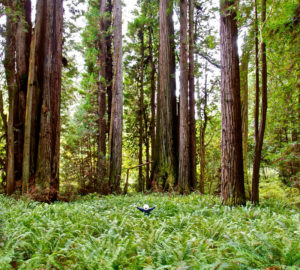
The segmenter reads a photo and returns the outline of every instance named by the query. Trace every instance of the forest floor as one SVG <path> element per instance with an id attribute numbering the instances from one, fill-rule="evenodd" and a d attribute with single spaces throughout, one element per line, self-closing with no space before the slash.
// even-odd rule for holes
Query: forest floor
<path id="1" fill-rule="evenodd" d="M 154 194 L 150 195 L 114 196 L 100 197 L 96 195 L 85 196 L 71 203 L 59 202 L 51 204 L 40 203 L 22 199 L 16 200 L 0 195 L 0 269 L 131 269 L 299 269 L 300 265 L 299 245 L 300 241 L 300 216 L 298 207 L 286 202 L 271 199 L 262 201 L 258 207 L 248 204 L 243 207 L 230 207 L 220 205 L 220 198 L 195 194 L 184 196 Z M 145 203 L 151 206 L 157 203 L 157 208 L 148 216 L 137 210 L 133 204 L 141 206 Z"/>

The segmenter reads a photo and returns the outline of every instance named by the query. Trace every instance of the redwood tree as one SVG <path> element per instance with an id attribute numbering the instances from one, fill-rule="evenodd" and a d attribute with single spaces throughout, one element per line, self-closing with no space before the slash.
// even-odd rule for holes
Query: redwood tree
<path id="1" fill-rule="evenodd" d="M 108 30 L 110 25 L 110 21 L 108 16 L 109 12 L 108 10 L 109 8 L 106 0 L 99 0 L 99 9 L 100 13 L 99 28 L 99 32 L 98 47 L 99 53 L 98 57 L 99 69 L 98 96 L 98 140 L 97 145 L 98 149 L 97 170 L 97 186 L 96 190 L 102 193 L 106 193 L 108 188 L 107 186 L 106 163 L 106 144 L 107 126 L 106 115 L 108 106 L 107 105 L 107 101 L 108 86 L 110 85 L 109 70 L 108 72 L 109 65 L 107 65 L 108 51 L 107 40 Z"/>
<path id="2" fill-rule="evenodd" d="M 177 128 L 176 121 L 176 107 L 175 84 L 174 71 L 175 73 L 175 60 L 173 42 L 173 38 L 172 34 L 174 29 L 172 17 L 172 1 L 168 0 L 160 0 L 159 19 L 159 46 L 159 85 L 157 101 L 157 123 L 155 147 L 155 154 L 153 168 L 153 183 L 157 183 L 162 189 L 171 189 L 177 178 L 177 165 L 178 167 L 176 151 L 177 141 L 176 132 Z"/>
<path id="3" fill-rule="evenodd" d="M 28 85 L 27 94 L 25 122 L 24 154 L 23 161 L 23 191 L 28 192 L 30 178 L 32 186 L 31 192 L 34 198 L 38 200 L 46 201 L 55 200 L 59 186 L 59 163 L 60 141 L 60 107 L 61 85 L 62 55 L 62 39 L 63 11 L 62 0 L 50 0 L 48 1 L 38 0 L 37 5 L 35 30 L 31 44 Z"/>
<path id="4" fill-rule="evenodd" d="M 115 0 L 113 8 L 113 34 L 114 38 L 113 43 L 113 75 L 111 115 L 110 125 L 109 144 L 109 150 L 108 152 L 110 157 L 108 166 L 109 170 L 109 179 L 110 191 L 113 192 L 120 193 L 121 168 L 122 164 L 122 125 L 123 103 L 123 78 L 122 55 L 122 9 L 121 0 Z"/>
<path id="5" fill-rule="evenodd" d="M 237 43 L 237 23 L 234 2 L 229 0 L 221 0 L 220 29 L 221 65 L 221 97 L 222 119 L 222 178 L 221 193 L 222 203 L 231 205 L 244 204 L 245 200 L 243 165 L 242 144 L 241 113 L 240 87 L 239 66 L 239 61 Z"/>
<path id="6" fill-rule="evenodd" d="M 6 22 L 6 37 L 5 56 L 4 63 L 6 79 L 8 91 L 9 103 L 9 116 L 7 126 L 7 174 L 6 191 L 9 196 L 14 192 L 15 188 L 15 145 L 14 122 L 14 114 L 16 110 L 17 91 L 16 84 L 15 61 L 15 55 L 16 43 L 15 36 L 16 24 L 14 18 L 14 11 L 16 10 L 15 1 L 8 1 L 7 6 L 11 8 L 11 12 L 7 15 Z"/>
<path id="7" fill-rule="evenodd" d="M 179 123 L 179 162 L 178 185 L 178 191 L 181 193 L 185 193 L 189 192 L 189 153 L 189 117 L 188 94 L 188 74 L 187 51 L 187 45 L 188 41 L 187 36 L 187 0 L 180 0 L 180 100 Z"/>

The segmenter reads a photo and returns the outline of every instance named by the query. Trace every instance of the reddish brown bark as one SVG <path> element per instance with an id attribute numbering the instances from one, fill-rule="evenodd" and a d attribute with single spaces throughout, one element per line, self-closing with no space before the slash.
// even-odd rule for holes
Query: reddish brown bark
<path id="1" fill-rule="evenodd" d="M 6 189 L 7 195 L 11 195 L 14 192 L 16 179 L 15 178 L 15 145 L 14 122 L 14 114 L 16 109 L 17 89 L 16 85 L 15 62 L 15 54 L 16 46 L 15 35 L 16 25 L 15 21 L 13 17 L 14 14 L 9 14 L 6 19 L 6 34 L 5 56 L 4 63 L 6 79 L 9 99 L 9 114 L 7 126 L 7 176 Z M 15 6 L 13 1 L 8 1 L 8 6 L 13 10 L 15 10 Z"/>
<path id="2" fill-rule="evenodd" d="M 37 8 L 35 30 L 31 46 L 28 87 L 26 107 L 23 170 L 23 180 L 25 184 L 23 191 L 27 191 L 27 186 L 30 178 L 33 179 L 34 185 L 31 191 L 35 199 L 45 201 L 49 201 L 55 199 L 59 188 L 59 167 L 60 133 L 60 105 L 61 83 L 62 57 L 62 36 L 63 14 L 62 0 L 53 0 L 45 1 L 39 0 L 37 3 Z"/>
<path id="3" fill-rule="evenodd" d="M 162 190 L 172 189 L 177 177 L 177 166 L 176 149 L 177 141 L 176 136 L 174 136 L 176 128 L 176 120 L 174 112 L 176 112 L 176 108 L 175 104 L 176 100 L 175 91 L 174 64 L 175 62 L 173 50 L 173 39 L 171 34 L 173 29 L 172 18 L 172 6 L 170 0 L 162 0 L 160 3 L 160 9 L 159 13 L 160 17 L 160 31 L 159 36 L 160 40 L 159 55 L 159 88 L 157 100 L 158 100 L 157 123 L 155 149 L 155 156 L 153 168 L 153 183 L 156 183 Z"/>
<path id="4" fill-rule="evenodd" d="M 236 14 L 233 1 L 225 0 L 221 2 L 220 27 L 221 63 L 221 96 L 222 118 L 222 178 L 221 193 L 222 203 L 231 205 L 244 204 L 245 200 L 243 165 L 242 144 L 241 113 L 240 88 L 239 65 L 237 42 L 237 29 Z"/>

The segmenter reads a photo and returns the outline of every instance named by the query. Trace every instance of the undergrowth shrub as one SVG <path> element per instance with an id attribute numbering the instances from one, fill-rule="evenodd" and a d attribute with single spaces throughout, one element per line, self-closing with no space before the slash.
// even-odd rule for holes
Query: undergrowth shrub
<path id="1" fill-rule="evenodd" d="M 154 195 L 113 196 L 99 197 L 95 195 L 85 196 L 74 202 L 69 203 L 57 202 L 53 204 L 38 203 L 23 199 L 17 201 L 0 195 L 0 269 L 141 269 L 265 269 L 269 267 L 278 267 L 274 269 L 299 269 L 300 263 L 299 241 L 300 243 L 299 210 L 285 201 L 263 200 L 260 206 L 247 205 L 243 207 L 230 207 L 220 205 L 219 198 L 195 194 L 184 196 L 153 194 Z M 159 206 L 148 217 L 133 207 L 134 203 L 141 206 L 145 203 Z"/>

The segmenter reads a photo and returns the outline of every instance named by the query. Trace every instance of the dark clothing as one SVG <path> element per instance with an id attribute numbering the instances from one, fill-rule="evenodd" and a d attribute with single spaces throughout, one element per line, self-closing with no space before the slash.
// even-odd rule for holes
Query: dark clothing
<path id="1" fill-rule="evenodd" d="M 151 211 L 155 209 L 157 207 L 153 206 L 155 207 L 150 208 L 147 210 L 146 210 L 143 208 L 137 207 L 137 209 L 141 211 L 142 212 L 143 212 L 147 215 L 149 215 Z"/>

